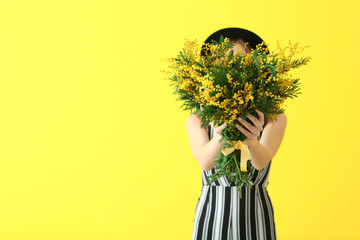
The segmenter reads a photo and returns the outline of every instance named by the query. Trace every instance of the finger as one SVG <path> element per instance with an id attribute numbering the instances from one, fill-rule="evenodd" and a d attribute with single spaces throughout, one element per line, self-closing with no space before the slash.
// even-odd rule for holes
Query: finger
<path id="1" fill-rule="evenodd" d="M 258 113 L 259 117 L 259 121 L 262 123 L 264 123 L 264 114 L 260 111 L 256 109 L 254 110 Z"/>
<path id="2" fill-rule="evenodd" d="M 244 128 L 238 124 L 234 125 L 248 138 L 252 136 L 252 133 L 251 133 Z"/>
<path id="3" fill-rule="evenodd" d="M 239 122 L 243 124 L 247 129 L 248 131 L 253 132 L 254 132 L 254 133 L 258 131 L 256 127 L 249 123 L 245 120 L 238 118 Z"/>
<path id="4" fill-rule="evenodd" d="M 214 129 L 217 131 L 221 131 L 225 129 L 223 128 L 226 128 L 227 124 L 226 126 L 226 123 L 221 124 L 220 126 L 216 126 Z"/>
<path id="5" fill-rule="evenodd" d="M 224 123 L 223 124 L 217 127 L 217 129 L 220 129 L 221 131 L 227 127 L 227 125 L 228 124 Z"/>
<path id="6" fill-rule="evenodd" d="M 250 114 L 248 114 L 247 117 L 252 121 L 254 126 L 261 132 L 262 131 L 262 127 L 263 123 L 262 125 L 261 122 L 254 116 Z"/>
<path id="7" fill-rule="evenodd" d="M 227 127 L 227 124 L 225 123 L 215 128 L 214 131 L 219 134 Z"/>

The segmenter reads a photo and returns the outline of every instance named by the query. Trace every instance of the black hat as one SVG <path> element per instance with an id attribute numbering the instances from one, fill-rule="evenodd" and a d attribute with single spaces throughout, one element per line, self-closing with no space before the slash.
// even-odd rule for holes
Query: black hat
<path id="1" fill-rule="evenodd" d="M 212 34 L 205 40 L 204 44 L 206 43 L 212 43 L 211 40 L 215 40 L 215 41 L 219 42 L 221 34 L 224 38 L 227 37 L 231 39 L 236 39 L 240 38 L 249 43 L 250 47 L 253 49 L 255 49 L 257 45 L 262 43 L 263 41 L 258 35 L 248 30 L 241 28 L 225 28 L 217 31 Z M 205 56 L 205 51 L 207 50 L 203 44 L 203 46 L 201 52 L 201 56 Z M 268 47 L 264 53 L 269 54 L 269 52 Z"/>

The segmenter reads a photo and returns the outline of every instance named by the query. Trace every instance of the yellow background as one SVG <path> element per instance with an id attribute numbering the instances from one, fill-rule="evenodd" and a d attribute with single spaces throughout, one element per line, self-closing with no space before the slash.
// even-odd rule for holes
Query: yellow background
<path id="1" fill-rule="evenodd" d="M 359 1 L 208 1 L 2 1 L 0 5 L 0 105 L 1 109 L 0 132 L 0 240 L 55 239 L 190 239 L 195 208 L 201 189 L 201 168 L 191 154 L 185 124 L 189 112 L 182 111 L 172 89 L 159 71 L 166 66 L 160 59 L 174 56 L 182 49 L 185 37 L 203 42 L 212 32 L 225 27 L 241 27 L 257 33 L 274 49 L 277 39 L 284 46 L 289 40 L 311 46 L 302 53 L 313 58 L 309 64 L 294 72 L 301 80 L 301 93 L 298 98 L 286 100 L 286 112 L 288 123 L 282 144 L 272 163 L 268 189 L 274 208 L 278 239 L 285 240 L 308 239 L 360 239 L 359 227 L 359 159 L 358 135 L 359 47 Z"/>

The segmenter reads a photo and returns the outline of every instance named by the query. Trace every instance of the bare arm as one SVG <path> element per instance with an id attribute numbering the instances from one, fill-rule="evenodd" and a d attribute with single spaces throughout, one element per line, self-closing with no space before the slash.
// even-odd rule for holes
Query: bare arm
<path id="1" fill-rule="evenodd" d="M 253 121 L 254 125 L 241 121 L 247 129 L 243 127 L 238 127 L 238 129 L 244 133 L 248 137 L 244 142 L 248 145 L 251 157 L 251 164 L 258 170 L 265 168 L 268 163 L 274 157 L 278 150 L 282 141 L 284 135 L 287 122 L 286 114 L 281 114 L 274 120 L 274 124 L 270 121 L 266 122 L 263 129 L 264 121 L 263 114 L 258 111 L 260 115 L 260 121 L 253 116 L 248 116 Z M 191 150 L 193 155 L 204 171 L 207 171 L 211 169 L 216 165 L 215 158 L 221 150 L 225 142 L 223 141 L 219 143 L 221 137 L 220 132 L 227 126 L 218 126 L 213 138 L 210 141 L 206 130 L 201 128 L 201 120 L 195 115 L 190 115 L 187 120 L 187 132 L 188 132 Z M 259 143 L 257 137 L 262 129 L 263 131 L 262 136 Z"/>
<path id="2" fill-rule="evenodd" d="M 273 159 L 279 148 L 283 138 L 285 131 L 287 123 L 287 119 L 285 113 L 278 115 L 276 121 L 274 118 L 274 124 L 270 121 L 265 125 L 260 142 L 255 138 L 250 137 L 250 133 L 245 141 L 249 147 L 251 158 L 251 164 L 258 170 L 265 168 L 268 163 Z"/>
<path id="3" fill-rule="evenodd" d="M 222 148 L 225 142 L 223 141 L 219 142 L 221 135 L 215 132 L 213 137 L 210 141 L 209 138 L 208 133 L 206 129 L 201 128 L 201 120 L 195 115 L 190 115 L 187 119 L 186 126 L 189 138 L 190 146 L 193 155 L 196 160 L 200 165 L 203 170 L 208 171 L 213 168 L 217 164 L 214 162 L 216 155 L 218 155 Z M 218 126 L 220 130 L 226 127 Z"/>

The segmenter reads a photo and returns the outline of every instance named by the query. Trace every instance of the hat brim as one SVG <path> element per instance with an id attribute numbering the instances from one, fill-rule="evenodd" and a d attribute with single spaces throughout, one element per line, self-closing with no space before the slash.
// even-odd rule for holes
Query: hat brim
<path id="1" fill-rule="evenodd" d="M 262 43 L 264 41 L 258 35 L 246 29 L 233 27 L 234 28 L 224 28 L 217 31 L 212 34 L 205 40 L 204 44 L 207 43 L 212 43 L 211 40 L 215 40 L 215 41 L 219 42 L 221 34 L 224 38 L 227 37 L 231 39 L 236 39 L 240 38 L 242 39 L 249 44 L 252 49 L 255 49 L 257 45 Z M 201 52 L 201 56 L 205 56 L 207 50 L 203 44 Z M 264 53 L 269 54 L 269 51 L 267 47 Z"/>

